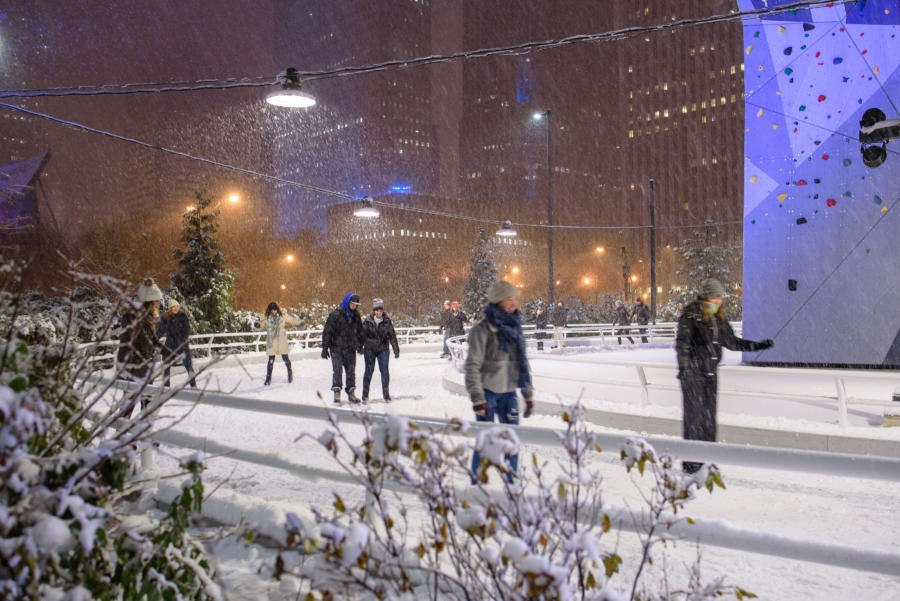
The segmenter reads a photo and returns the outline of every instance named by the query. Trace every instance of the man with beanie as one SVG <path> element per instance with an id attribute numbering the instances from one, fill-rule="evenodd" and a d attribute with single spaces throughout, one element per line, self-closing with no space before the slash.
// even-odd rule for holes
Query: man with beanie
<path id="1" fill-rule="evenodd" d="M 440 358 L 446 358 L 450 356 L 449 348 L 447 344 L 447 340 L 449 336 L 449 331 L 447 328 L 447 320 L 451 311 L 451 300 L 445 300 L 443 304 L 443 308 L 440 315 L 439 333 L 443 333 L 443 348 Z"/>
<path id="2" fill-rule="evenodd" d="M 370 383 L 373 376 L 376 360 L 380 372 L 383 398 L 387 403 L 391 400 L 389 390 L 390 377 L 389 372 L 389 349 L 393 349 L 395 359 L 399 357 L 399 347 L 394 328 L 390 319 L 384 310 L 384 303 L 382 299 L 376 297 L 373 301 L 373 310 L 363 322 L 363 347 L 365 366 L 363 380 L 363 392 L 362 401 L 367 403 L 369 396 Z"/>
<path id="3" fill-rule="evenodd" d="M 519 290 L 506 280 L 497 280 L 488 288 L 488 303 L 484 309 L 485 318 L 472 327 L 468 334 L 468 353 L 465 365 L 465 382 L 477 421 L 494 421 L 495 416 L 500 423 L 516 425 L 520 422 L 516 388 L 521 389 L 525 404 L 524 418 L 530 417 L 533 407 L 533 391 L 518 303 Z M 480 453 L 476 449 L 472 463 L 472 482 L 486 481 L 486 472 L 482 468 Z M 507 456 L 509 467 L 497 466 L 505 473 L 511 482 L 517 469 L 517 454 Z"/>
<path id="4" fill-rule="evenodd" d="M 328 317 L 323 331 L 322 342 L 322 357 L 326 359 L 331 358 L 333 373 L 332 388 L 334 395 L 334 402 L 340 404 L 342 381 L 342 370 L 346 376 L 346 389 L 348 400 L 352 403 L 360 403 L 359 398 L 355 394 L 355 375 L 356 353 L 361 353 L 363 341 L 362 334 L 362 323 L 358 308 L 361 299 L 356 293 L 348 292 L 343 298 L 341 304 Z"/>
<path id="5" fill-rule="evenodd" d="M 751 352 L 768 349 L 773 346 L 773 340 L 767 339 L 759 342 L 738 338 L 725 317 L 725 311 L 722 306 L 727 292 L 718 280 L 709 277 L 701 283 L 698 299 L 688 304 L 678 322 L 676 341 L 678 373 L 683 395 L 683 437 L 687 440 L 715 441 L 717 426 L 717 368 L 723 354 L 722 347 L 735 351 Z M 683 461 L 683 470 L 687 473 L 694 473 L 703 466 L 701 462 Z"/>

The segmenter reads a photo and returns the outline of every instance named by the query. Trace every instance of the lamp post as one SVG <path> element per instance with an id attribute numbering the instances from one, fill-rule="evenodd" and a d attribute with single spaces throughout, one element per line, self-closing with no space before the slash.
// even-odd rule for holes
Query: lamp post
<path id="1" fill-rule="evenodd" d="M 548 187 L 547 199 L 548 213 L 548 277 L 549 303 L 552 307 L 554 303 L 554 284 L 553 261 L 553 216 L 552 193 L 552 173 L 551 150 L 551 112 L 549 109 L 542 112 L 536 113 L 533 116 L 536 121 L 546 116 L 547 159 Z"/>

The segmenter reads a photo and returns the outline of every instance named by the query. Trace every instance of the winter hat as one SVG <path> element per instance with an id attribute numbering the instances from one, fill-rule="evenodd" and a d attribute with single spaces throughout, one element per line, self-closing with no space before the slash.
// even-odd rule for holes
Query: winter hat
<path id="1" fill-rule="evenodd" d="M 505 280 L 495 280 L 490 286 L 487 294 L 489 302 L 495 304 L 507 298 L 520 295 L 520 291 L 511 283 Z"/>
<path id="2" fill-rule="evenodd" d="M 449 300 L 445 300 L 443 304 L 446 305 L 450 305 L 451 303 L 451 301 Z"/>
<path id="3" fill-rule="evenodd" d="M 360 298 L 358 294 L 353 294 L 350 298 L 348 302 L 348 304 L 350 303 L 354 303 L 359 304 L 360 300 Z"/>
<path id="4" fill-rule="evenodd" d="M 374 300 L 373 298 L 373 310 L 380 309 L 384 310 L 384 302 L 383 300 L 379 298 L 375 298 Z"/>
<path id="5" fill-rule="evenodd" d="M 699 293 L 699 298 L 704 298 L 723 297 L 727 296 L 726 292 L 722 284 L 717 279 L 711 278 L 707 278 L 701 282 Z"/>
<path id="6" fill-rule="evenodd" d="M 455 301 L 454 301 L 450 303 L 451 309 L 457 309 L 459 308 L 459 304 Z"/>
<path id="7" fill-rule="evenodd" d="M 642 297 L 639 296 L 635 298 L 635 302 L 642 303 Z"/>
<path id="8" fill-rule="evenodd" d="M 180 303 L 175 299 L 171 299 L 168 304 L 169 308 L 177 306 L 180 307 Z"/>
<path id="9" fill-rule="evenodd" d="M 162 301 L 162 292 L 151 278 L 147 278 L 138 289 L 137 295 L 140 302 L 144 303 L 152 301 Z"/>

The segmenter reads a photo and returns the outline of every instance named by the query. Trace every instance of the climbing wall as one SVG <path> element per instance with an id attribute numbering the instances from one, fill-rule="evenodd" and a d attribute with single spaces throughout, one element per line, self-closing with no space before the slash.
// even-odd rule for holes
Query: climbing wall
<path id="1" fill-rule="evenodd" d="M 872 0 L 797 11 L 744 22 L 745 107 L 744 222 L 744 333 L 749 338 L 775 338 L 775 347 L 763 353 L 746 353 L 745 361 L 766 363 L 900 366 L 900 168 L 900 140 L 888 144 L 886 163 L 874 169 L 863 164 L 858 140 L 860 119 L 866 108 L 879 107 L 890 120 L 900 116 L 900 1 Z M 739 0 L 741 11 L 788 4 L 771 0 Z"/>

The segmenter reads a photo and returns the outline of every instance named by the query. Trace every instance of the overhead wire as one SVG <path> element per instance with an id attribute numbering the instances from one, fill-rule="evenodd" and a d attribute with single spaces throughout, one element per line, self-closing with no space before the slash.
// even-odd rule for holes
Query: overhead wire
<path id="1" fill-rule="evenodd" d="M 579 34 L 558 39 L 526 42 L 502 47 L 484 48 L 453 53 L 392 60 L 365 66 L 352 66 L 323 71 L 298 71 L 299 76 L 306 81 L 363 74 L 400 68 L 406 68 L 436 63 L 501 55 L 513 55 L 559 47 L 573 44 L 612 41 L 643 34 L 655 33 L 724 22 L 762 18 L 797 11 L 855 3 L 860 0 L 800 0 L 793 3 L 697 18 L 680 20 L 648 26 L 634 26 L 590 34 Z M 162 82 L 154 84 L 106 84 L 94 87 L 88 86 L 0 90 L 0 98 L 23 98 L 47 96 L 68 96 L 149 93 L 208 90 L 275 85 L 274 77 L 252 77 L 248 78 L 229 78 L 225 80 L 205 79 L 192 82 Z M 133 88 L 137 85 L 150 86 L 145 88 Z M 215 84 L 218 80 L 232 83 Z"/>

